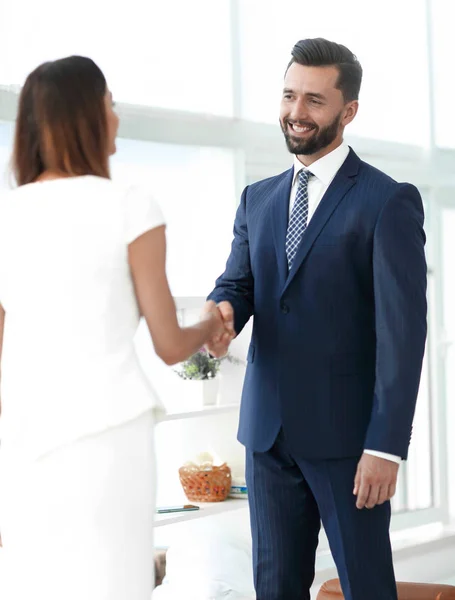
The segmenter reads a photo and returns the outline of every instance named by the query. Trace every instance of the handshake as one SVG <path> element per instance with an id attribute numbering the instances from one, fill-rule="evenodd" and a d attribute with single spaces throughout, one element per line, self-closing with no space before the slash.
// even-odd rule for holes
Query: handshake
<path id="1" fill-rule="evenodd" d="M 211 355 L 217 358 L 221 358 L 227 354 L 231 341 L 235 338 L 236 334 L 234 327 L 234 311 L 231 303 L 227 301 L 221 301 L 218 305 L 212 300 L 205 303 L 201 316 L 201 321 L 210 321 L 210 338 L 205 342 L 204 346 Z"/>

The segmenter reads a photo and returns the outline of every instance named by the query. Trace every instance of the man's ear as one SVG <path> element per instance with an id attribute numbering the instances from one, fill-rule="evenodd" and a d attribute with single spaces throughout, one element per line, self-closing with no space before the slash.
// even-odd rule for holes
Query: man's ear
<path id="1" fill-rule="evenodd" d="M 356 115 L 358 111 L 359 106 L 359 102 L 356 100 L 347 103 L 344 110 L 344 116 L 342 120 L 342 125 L 345 126 L 352 122 Z"/>

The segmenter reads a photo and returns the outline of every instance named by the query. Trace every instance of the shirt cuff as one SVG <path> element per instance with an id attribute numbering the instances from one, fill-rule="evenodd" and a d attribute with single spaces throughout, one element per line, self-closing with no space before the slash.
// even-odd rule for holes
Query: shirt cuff
<path id="1" fill-rule="evenodd" d="M 370 450 L 366 449 L 365 448 L 364 453 L 381 458 L 400 464 L 402 460 L 400 456 L 398 456 L 378 451 Z"/>

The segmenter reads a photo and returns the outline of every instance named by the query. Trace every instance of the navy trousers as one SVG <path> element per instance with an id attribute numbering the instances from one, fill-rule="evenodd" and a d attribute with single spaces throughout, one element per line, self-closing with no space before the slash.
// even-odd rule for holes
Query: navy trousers
<path id="1" fill-rule="evenodd" d="M 310 591 L 315 571 L 315 557 L 321 520 L 327 536 L 346 600 L 398 600 L 392 560 L 389 530 L 391 509 L 389 502 L 371 509 L 356 509 L 356 498 L 353 494 L 354 480 L 359 457 L 333 460 L 303 460 L 293 455 L 281 430 L 272 449 L 264 453 L 246 452 L 246 471 L 253 543 L 253 562 L 257 600 L 310 600 Z"/>

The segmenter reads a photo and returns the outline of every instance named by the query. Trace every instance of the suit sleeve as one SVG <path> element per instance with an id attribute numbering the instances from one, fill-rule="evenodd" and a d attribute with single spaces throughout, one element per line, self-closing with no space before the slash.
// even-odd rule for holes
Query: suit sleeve
<path id="1" fill-rule="evenodd" d="M 228 300 L 232 305 L 234 310 L 234 327 L 237 334 L 239 334 L 253 313 L 254 307 L 254 281 L 251 266 L 246 210 L 246 205 L 248 186 L 244 191 L 237 211 L 234 226 L 234 237 L 224 273 L 217 280 L 214 289 L 208 297 L 209 300 L 213 300 L 217 303 Z"/>
<path id="2" fill-rule="evenodd" d="M 410 184 L 401 184 L 398 189 L 385 204 L 376 225 L 373 246 L 373 267 L 376 337 L 376 373 L 373 408 L 364 447 L 369 449 L 388 453 L 407 458 L 419 385 L 427 331 L 426 318 L 427 311 L 426 294 L 426 263 L 424 250 L 425 238 L 423 227 L 424 215 L 421 197 L 417 189 Z"/>

